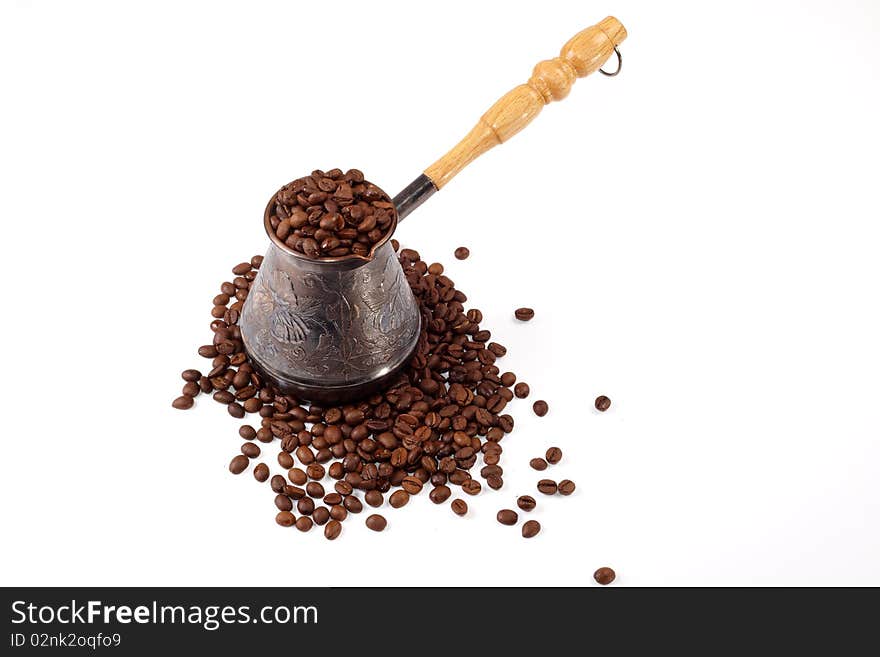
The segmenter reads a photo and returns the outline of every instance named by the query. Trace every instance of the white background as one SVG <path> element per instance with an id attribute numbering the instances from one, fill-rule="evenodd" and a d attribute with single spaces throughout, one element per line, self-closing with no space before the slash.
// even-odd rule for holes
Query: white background
<path id="1" fill-rule="evenodd" d="M 590 585 L 592 570 L 607 564 L 619 572 L 618 585 L 880 585 L 880 355 L 878 151 L 880 147 L 880 8 L 873 2 L 467 2 L 423 3 L 19 2 L 0 5 L 0 212 L 4 276 L 2 542 L 0 582 L 7 585 Z M 385 509 L 389 530 L 373 534 L 354 516 L 337 542 L 274 525 L 273 494 L 247 474 L 233 478 L 226 465 L 239 448 L 238 423 L 206 396 L 188 413 L 171 409 L 183 368 L 206 365 L 194 350 L 210 340 L 210 301 L 233 265 L 268 247 L 260 219 L 266 200 L 279 186 L 318 167 L 358 167 L 393 195 L 463 136 L 485 109 L 578 31 L 612 13 L 629 29 L 622 75 L 579 80 L 566 100 L 549 106 L 522 134 L 478 160 L 402 225 L 397 237 L 429 261 L 440 260 L 509 352 L 502 365 L 532 384 L 533 398 L 511 405 L 518 427 L 504 442 L 505 487 L 467 500 L 473 512 L 463 520 L 421 496 L 402 510 Z M 566 456 L 548 475 L 578 482 L 572 498 L 538 498 L 542 535 L 528 542 L 493 518 L 539 478 L 526 464 L 552 444 Z M 533 323 L 516 323 L 511 311 L 525 304 L 537 309 Z M 605 393 L 615 404 L 604 416 L 592 410 L 594 396 Z M 533 399 L 548 399 L 552 411 L 542 420 L 530 412 Z M 458 263 L 451 252 L 464 243 L 473 256 Z"/>

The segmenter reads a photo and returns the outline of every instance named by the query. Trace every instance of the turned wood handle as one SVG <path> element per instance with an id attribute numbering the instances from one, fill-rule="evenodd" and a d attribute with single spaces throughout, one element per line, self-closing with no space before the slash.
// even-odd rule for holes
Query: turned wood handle
<path id="1" fill-rule="evenodd" d="M 598 70 L 627 36 L 624 26 L 614 17 L 608 17 L 578 33 L 563 46 L 558 57 L 540 62 L 536 65 L 528 82 L 514 88 L 498 100 L 480 119 L 476 126 L 451 150 L 424 171 L 437 189 L 441 188 L 473 160 L 493 147 L 504 142 L 524 128 L 538 115 L 545 104 L 565 98 L 576 78 L 582 78 Z"/>

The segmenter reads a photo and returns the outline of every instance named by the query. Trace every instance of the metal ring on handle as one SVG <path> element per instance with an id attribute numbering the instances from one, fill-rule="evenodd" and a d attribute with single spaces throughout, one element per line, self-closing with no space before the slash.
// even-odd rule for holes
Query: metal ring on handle
<path id="1" fill-rule="evenodd" d="M 599 72 L 608 77 L 612 77 L 616 76 L 620 73 L 622 66 L 622 56 L 616 45 L 615 45 L 614 50 L 615 54 L 617 55 L 618 63 L 617 69 L 611 73 L 607 72 L 600 67 Z"/>

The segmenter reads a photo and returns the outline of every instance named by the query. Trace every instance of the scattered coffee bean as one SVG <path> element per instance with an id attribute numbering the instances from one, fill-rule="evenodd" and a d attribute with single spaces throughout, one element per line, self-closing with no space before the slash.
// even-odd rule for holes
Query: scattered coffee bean
<path id="1" fill-rule="evenodd" d="M 366 520 L 366 526 L 370 529 L 377 532 L 381 532 L 385 529 L 387 525 L 387 520 L 381 515 L 377 514 L 373 514 L 368 516 Z"/>
<path id="2" fill-rule="evenodd" d="M 537 400 L 533 405 L 533 411 L 538 417 L 542 417 L 546 415 L 549 409 L 547 402 L 543 400 Z"/>
<path id="3" fill-rule="evenodd" d="M 503 485 L 503 478 L 498 475 L 490 475 L 486 480 L 488 486 L 494 490 L 499 490 Z"/>
<path id="4" fill-rule="evenodd" d="M 455 249 L 454 253 L 454 257 L 459 260 L 463 260 L 469 257 L 470 253 L 469 248 L 462 246 Z"/>
<path id="5" fill-rule="evenodd" d="M 539 522 L 535 520 L 529 520 L 523 524 L 521 532 L 524 538 L 531 538 L 537 535 L 541 531 L 541 526 Z"/>
<path id="6" fill-rule="evenodd" d="M 515 310 L 514 314 L 516 319 L 522 321 L 530 321 L 534 316 L 534 310 L 530 308 L 526 307 L 522 307 Z"/>
<path id="7" fill-rule="evenodd" d="M 518 515 L 515 511 L 508 509 L 504 509 L 497 512 L 496 518 L 499 523 L 506 525 L 515 525 L 518 519 Z"/>
<path id="8" fill-rule="evenodd" d="M 295 524 L 295 528 L 302 532 L 307 532 L 312 529 L 313 523 L 312 519 L 308 516 L 302 516 L 296 520 Z"/>
<path id="9" fill-rule="evenodd" d="M 288 479 L 291 483 L 300 486 L 305 485 L 308 479 L 306 472 L 298 468 L 290 468 L 287 473 Z M 280 461 L 280 454 L 279 459 Z"/>
<path id="10" fill-rule="evenodd" d="M 330 540 L 334 540 L 340 536 L 342 529 L 342 525 L 337 519 L 333 519 L 328 522 L 324 528 L 324 535 L 326 539 Z"/>
<path id="11" fill-rule="evenodd" d="M 320 483 L 315 481 L 310 481 L 306 486 L 306 491 L 308 495 L 314 498 L 319 499 L 324 497 L 325 493 L 325 489 Z"/>
<path id="12" fill-rule="evenodd" d="M 189 409 L 193 407 L 194 403 L 193 396 L 183 395 L 178 397 L 172 402 L 172 406 L 176 409 L 183 410 Z"/>
<path id="13" fill-rule="evenodd" d="M 461 485 L 462 489 L 466 494 L 471 495 L 476 495 L 480 493 L 482 487 L 479 481 L 474 479 L 468 479 Z"/>
<path id="14" fill-rule="evenodd" d="M 611 399 L 604 395 L 601 395 L 595 399 L 595 408 L 601 412 L 605 412 L 610 408 L 611 404 Z"/>
<path id="15" fill-rule="evenodd" d="M 532 511 L 536 506 L 536 500 L 532 496 L 526 495 L 518 497 L 517 502 L 518 507 L 522 510 L 528 512 Z"/>
<path id="16" fill-rule="evenodd" d="M 522 399 L 528 397 L 530 392 L 530 388 L 528 384 L 524 382 L 518 382 L 514 387 L 514 393 L 516 397 Z"/>
<path id="17" fill-rule="evenodd" d="M 369 506 L 373 507 L 378 507 L 382 505 L 384 501 L 383 494 L 379 491 L 374 489 L 369 491 L 365 494 L 364 499 Z"/>
<path id="18" fill-rule="evenodd" d="M 183 371 L 181 375 L 184 381 L 189 382 L 198 382 L 202 375 L 200 371 L 195 369 L 188 369 Z"/>
<path id="19" fill-rule="evenodd" d="M 549 466 L 546 460 L 542 458 L 532 458 L 529 463 L 530 467 L 535 470 L 542 471 L 544 470 Z"/>
<path id="20" fill-rule="evenodd" d="M 192 397 L 196 397 L 201 391 L 201 390 L 197 382 L 186 382 L 182 388 L 182 395 Z"/>
<path id="21" fill-rule="evenodd" d="M 568 479 L 564 479 L 558 483 L 558 493 L 565 496 L 571 495 L 575 490 L 576 486 L 574 482 Z"/>
<path id="22" fill-rule="evenodd" d="M 278 509 L 282 511 L 291 511 L 293 507 L 293 503 L 289 497 L 283 494 L 278 494 L 275 498 L 275 504 Z"/>
<path id="23" fill-rule="evenodd" d="M 351 513 L 360 513 L 363 509 L 363 505 L 359 499 L 352 495 L 345 497 L 343 505 L 346 510 Z"/>
<path id="24" fill-rule="evenodd" d="M 234 474 L 239 474 L 243 472 L 248 467 L 249 461 L 248 457 L 241 454 L 234 457 L 231 461 L 229 465 L 229 470 Z"/>
<path id="25" fill-rule="evenodd" d="M 608 567 L 601 567 L 595 571 L 593 577 L 596 582 L 602 585 L 607 585 L 613 582 L 616 578 L 616 574 L 614 570 Z"/>
<path id="26" fill-rule="evenodd" d="M 406 491 L 401 489 L 394 492 L 389 498 L 389 503 L 391 507 L 396 508 L 400 508 L 406 505 L 409 501 L 410 495 Z"/>
<path id="27" fill-rule="evenodd" d="M 544 494 L 549 495 L 554 495 L 557 491 L 557 484 L 555 481 L 548 479 L 543 479 L 538 482 L 537 487 L 538 491 Z"/>
<path id="28" fill-rule="evenodd" d="M 466 502 L 459 498 L 457 498 L 451 501 L 451 508 L 453 512 L 457 515 L 462 516 L 466 515 L 468 511 L 468 506 Z"/>
<path id="29" fill-rule="evenodd" d="M 256 458 L 260 456 L 261 451 L 258 445 L 254 443 L 250 442 L 245 442 L 241 444 L 241 450 L 242 454 L 249 458 Z"/>
<path id="30" fill-rule="evenodd" d="M 270 480 L 270 486 L 273 492 L 280 493 L 282 492 L 286 484 L 284 477 L 280 475 L 273 475 Z"/>
<path id="31" fill-rule="evenodd" d="M 275 518 L 277 524 L 283 527 L 290 527 L 294 525 L 296 520 L 293 514 L 288 511 L 281 511 L 277 513 Z"/>
<path id="32" fill-rule="evenodd" d="M 320 506 L 315 509 L 312 514 L 312 518 L 314 523 L 318 525 L 323 525 L 330 520 L 330 512 L 328 508 L 324 506 Z"/>
<path id="33" fill-rule="evenodd" d="M 451 496 L 451 491 L 448 486 L 442 485 L 434 488 L 429 495 L 429 499 L 436 504 L 440 504 L 446 501 Z"/>
<path id="34" fill-rule="evenodd" d="M 268 467 L 265 463 L 260 463 L 255 466 L 253 471 L 253 475 L 255 479 L 261 483 L 267 481 L 269 477 L 270 471 Z"/>
<path id="35" fill-rule="evenodd" d="M 562 450 L 557 447 L 550 447 L 546 452 L 545 457 L 547 462 L 551 464 L 556 464 L 560 462 L 562 458 Z"/>
<path id="36" fill-rule="evenodd" d="M 290 469 L 294 467 L 295 461 L 292 455 L 285 451 L 278 452 L 277 461 L 280 466 L 285 469 Z M 304 480 L 300 482 L 291 482 L 300 485 L 304 483 Z"/>
<path id="37" fill-rule="evenodd" d="M 242 439 L 247 440 L 254 440 L 257 434 L 256 430 L 250 425 L 242 425 L 239 429 L 239 434 Z"/>

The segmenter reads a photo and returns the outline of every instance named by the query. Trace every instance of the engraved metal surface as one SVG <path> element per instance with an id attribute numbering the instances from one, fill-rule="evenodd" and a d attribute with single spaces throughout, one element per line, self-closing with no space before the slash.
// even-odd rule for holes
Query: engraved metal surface
<path id="1" fill-rule="evenodd" d="M 276 385 L 304 396 L 313 391 L 341 389 L 349 399 L 362 387 L 366 387 L 397 369 L 409 358 L 419 338 L 420 320 L 418 308 L 391 244 L 387 242 L 377 249 L 373 259 L 351 263 L 324 263 L 306 260 L 283 250 L 272 242 L 244 305 L 239 325 L 248 354 Z"/>

